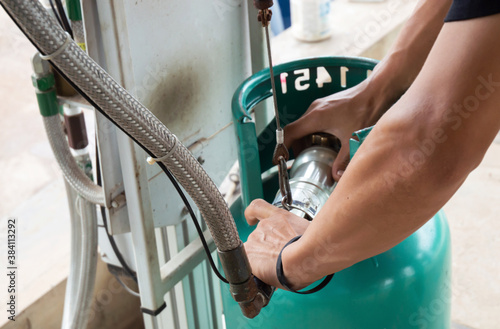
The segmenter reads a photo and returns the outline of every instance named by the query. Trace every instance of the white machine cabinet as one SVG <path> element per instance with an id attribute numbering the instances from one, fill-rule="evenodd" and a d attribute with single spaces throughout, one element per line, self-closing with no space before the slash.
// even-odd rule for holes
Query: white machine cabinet
<path id="1" fill-rule="evenodd" d="M 256 11 L 250 1 L 240 0 L 103 0 L 83 0 L 82 4 L 89 54 L 119 82 L 145 105 L 193 152 L 217 185 L 221 183 L 237 159 L 236 140 L 231 117 L 231 98 L 236 87 L 248 76 L 264 67 L 262 29 L 256 20 Z M 96 120 L 103 186 L 105 190 L 109 228 L 127 262 L 137 273 L 146 328 L 222 328 L 219 282 L 207 265 L 201 244 L 180 198 L 160 168 L 146 162 L 146 154 L 124 134 L 116 129 L 102 116 L 98 114 Z M 119 265 L 102 228 L 99 233 L 101 255 L 106 262 Z M 215 248 L 208 234 L 211 250 Z"/>

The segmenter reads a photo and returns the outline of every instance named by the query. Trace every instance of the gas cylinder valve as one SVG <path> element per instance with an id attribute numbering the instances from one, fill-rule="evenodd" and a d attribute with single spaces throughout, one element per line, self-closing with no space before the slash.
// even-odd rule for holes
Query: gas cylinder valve
<path id="1" fill-rule="evenodd" d="M 301 141 L 303 150 L 297 156 L 290 170 L 289 188 L 293 198 L 292 202 L 287 205 L 283 205 L 281 190 L 277 193 L 273 205 L 287 210 L 298 216 L 308 220 L 312 220 L 326 202 L 335 187 L 336 183 L 332 176 L 332 166 L 335 159 L 340 148 L 340 141 L 335 137 L 331 135 L 323 133 L 316 133 L 306 137 Z"/>

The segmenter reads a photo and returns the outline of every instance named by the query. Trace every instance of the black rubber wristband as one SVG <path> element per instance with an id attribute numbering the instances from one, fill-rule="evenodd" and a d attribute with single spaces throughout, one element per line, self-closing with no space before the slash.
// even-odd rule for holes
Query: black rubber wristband
<path id="1" fill-rule="evenodd" d="M 309 290 L 305 291 L 297 291 L 291 288 L 285 278 L 283 269 L 282 258 L 282 253 L 285 248 L 292 243 L 295 242 L 301 238 L 301 235 L 300 235 L 293 238 L 284 246 L 280 252 L 277 260 L 276 269 L 277 277 L 281 285 L 286 289 L 291 292 L 302 294 L 309 294 L 314 293 L 322 289 L 330 282 L 333 277 L 335 273 L 326 276 L 322 282 L 317 286 Z"/>

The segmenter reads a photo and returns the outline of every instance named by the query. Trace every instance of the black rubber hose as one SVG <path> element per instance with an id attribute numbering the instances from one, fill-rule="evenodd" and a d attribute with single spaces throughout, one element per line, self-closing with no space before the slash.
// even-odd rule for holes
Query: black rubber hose
<path id="1" fill-rule="evenodd" d="M 63 27 L 71 36 L 72 39 L 73 37 L 73 32 L 71 28 L 70 24 L 63 6 L 61 0 L 54 0 L 56 4 Z"/>
<path id="2" fill-rule="evenodd" d="M 49 0 L 50 5 L 56 19 L 62 28 L 64 29 L 64 26 L 61 20 L 57 10 L 56 9 L 54 5 L 53 0 Z"/>

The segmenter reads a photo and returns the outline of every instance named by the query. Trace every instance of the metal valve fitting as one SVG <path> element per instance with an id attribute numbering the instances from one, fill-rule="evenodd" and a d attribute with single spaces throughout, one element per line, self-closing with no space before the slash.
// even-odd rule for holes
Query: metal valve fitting
<path id="1" fill-rule="evenodd" d="M 336 183 L 332 176 L 332 165 L 337 156 L 339 145 L 338 139 L 333 136 L 325 134 L 314 134 L 307 137 L 302 142 L 306 147 L 296 158 L 290 171 L 290 187 L 293 198 L 293 202 L 289 206 L 289 211 L 301 217 L 312 220 L 327 200 L 335 187 Z M 283 208 L 281 195 L 279 191 L 272 205 Z"/>

